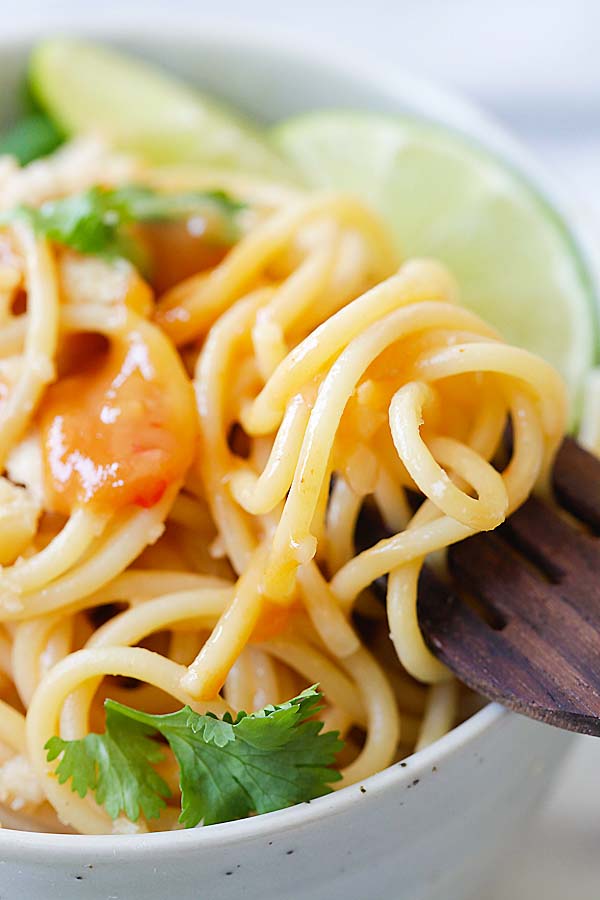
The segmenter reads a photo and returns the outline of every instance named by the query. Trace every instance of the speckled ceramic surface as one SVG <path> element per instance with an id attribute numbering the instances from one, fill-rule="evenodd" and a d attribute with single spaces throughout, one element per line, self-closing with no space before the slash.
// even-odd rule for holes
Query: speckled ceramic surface
<path id="1" fill-rule="evenodd" d="M 481 886 L 508 838 L 525 827 L 571 740 L 566 734 L 489 706 L 430 748 L 372 778 L 314 802 L 250 820 L 178 833 L 111 837 L 54 836 L 0 831 L 0 899 L 5 900 L 198 900 L 459 900 L 486 895 Z M 253 36 L 247 27 L 215 29 L 188 21 L 184 36 L 154 31 L 148 21 L 117 41 L 163 61 L 260 119 L 272 120 L 311 108 L 339 106 L 413 112 L 463 130 L 518 165 L 561 209 L 585 253 L 590 245 L 552 186 L 524 154 L 504 133 L 467 105 L 399 73 L 357 65 L 355 59 L 322 58 L 280 36 Z M 0 36 L 0 118 L 7 113 L 34 34 Z M 106 35 L 100 26 L 91 33 Z"/>

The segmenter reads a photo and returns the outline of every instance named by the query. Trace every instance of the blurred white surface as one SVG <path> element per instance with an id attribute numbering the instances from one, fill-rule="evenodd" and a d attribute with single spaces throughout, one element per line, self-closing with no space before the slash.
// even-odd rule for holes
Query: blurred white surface
<path id="1" fill-rule="evenodd" d="M 526 109 L 531 100 L 535 99 L 537 119 L 550 115 L 568 99 L 568 116 L 586 112 L 590 104 L 597 105 L 600 62 L 596 48 L 600 9 L 595 0 L 503 0 L 502 4 L 488 0 L 423 0 L 372 0 L 368 3 L 349 3 L 344 0 L 305 0 L 301 3 L 283 3 L 278 0 L 227 0 L 226 4 L 197 0 L 103 0 L 102 9 L 105 23 L 131 18 L 131 12 L 139 12 L 141 22 L 158 17 L 185 30 L 186 17 L 234 18 L 286 27 L 312 36 L 315 43 L 339 42 L 376 53 L 420 73 L 460 86 L 475 95 L 488 97 L 501 108 L 510 97 L 513 113 Z M 17 20 L 38 21 L 57 30 L 77 17 L 89 14 L 98 22 L 97 7 L 78 0 L 22 0 L 17 5 L 11 0 L 0 0 L 0 8 L 7 10 L 2 22 L 3 31 Z"/>
<path id="2" fill-rule="evenodd" d="M 225 10 L 203 0 L 102 0 L 104 24 L 128 20 L 138 13 L 145 22 L 164 19 L 184 29 L 187 17 L 240 18 L 310 34 L 316 45 L 342 44 L 363 54 L 380 56 L 465 93 L 495 113 L 537 151 L 600 221 L 600 4 L 593 0 L 453 0 L 370 0 L 369 4 L 334 0 L 304 0 L 299 5 L 274 0 L 228 0 Z M 524 842 L 506 859 L 502 870 L 491 879 L 486 900 L 599 900 L 600 891 L 600 742 L 580 737 L 540 817 Z M 57 32 L 98 12 L 80 0 L 21 0 L 0 0 L 0 23 L 6 33 L 24 21 Z"/>
<path id="3" fill-rule="evenodd" d="M 599 849 L 600 827 L 600 780 L 598 776 L 600 757 L 600 745 L 597 738 L 579 737 L 540 815 L 533 824 L 525 840 L 505 859 L 501 870 L 490 881 L 488 894 L 478 900 L 597 900 L 600 896 L 600 856 Z"/>

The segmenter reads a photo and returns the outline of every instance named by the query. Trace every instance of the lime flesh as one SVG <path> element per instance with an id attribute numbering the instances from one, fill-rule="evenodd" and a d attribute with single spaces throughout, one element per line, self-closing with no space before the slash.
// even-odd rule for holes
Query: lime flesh
<path id="1" fill-rule="evenodd" d="M 72 39 L 54 39 L 40 43 L 32 53 L 29 72 L 31 90 L 36 100 L 67 135 L 90 132 L 101 134 L 117 147 L 138 153 L 153 163 L 196 163 L 225 168 L 234 168 L 278 178 L 289 177 L 289 169 L 250 122 L 154 66 L 106 48 Z"/>

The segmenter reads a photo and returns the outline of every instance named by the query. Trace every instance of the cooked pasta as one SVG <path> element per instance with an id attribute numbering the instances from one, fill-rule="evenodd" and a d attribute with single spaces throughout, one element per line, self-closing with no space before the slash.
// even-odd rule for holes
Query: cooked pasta
<path id="1" fill-rule="evenodd" d="M 59 782 L 44 746 L 54 734 L 71 741 L 103 728 L 102 701 L 108 696 L 149 712 L 164 713 L 186 704 L 198 712 L 250 711 L 285 700 L 316 682 L 326 698 L 322 718 L 348 740 L 341 758 L 343 785 L 358 781 L 440 737 L 459 720 L 459 687 L 424 644 L 416 614 L 417 581 L 425 558 L 443 570 L 443 551 L 453 543 L 500 524 L 543 481 L 566 426 L 566 396 L 560 378 L 546 362 L 510 345 L 460 302 L 460 287 L 440 263 L 427 259 L 399 260 L 380 218 L 350 195 L 308 193 L 246 178 L 184 169 L 151 169 L 82 144 L 60 151 L 29 179 L 27 170 L 12 169 L 0 187 L 0 202 L 6 209 L 25 199 L 33 205 L 99 184 L 108 187 L 133 181 L 161 192 L 224 188 L 245 205 L 234 245 L 156 294 L 131 264 L 83 255 L 37 235 L 25 220 L 0 228 L 0 420 L 2 569 L 0 573 L 0 798 L 21 827 L 94 833 L 176 827 L 172 805 L 156 821 L 111 819 L 102 806 Z M 366 508 L 381 524 L 369 547 L 357 549 L 357 525 Z M 503 466 L 497 464 L 508 419 L 512 424 L 513 454 Z M 378 602 L 370 585 L 387 575 L 387 605 Z M 178 792 L 170 750 L 160 771 Z"/>

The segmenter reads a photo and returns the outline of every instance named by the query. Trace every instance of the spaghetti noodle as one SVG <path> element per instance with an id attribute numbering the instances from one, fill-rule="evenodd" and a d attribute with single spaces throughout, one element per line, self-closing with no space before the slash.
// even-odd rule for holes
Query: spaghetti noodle
<path id="1" fill-rule="evenodd" d="M 344 736 L 343 785 L 363 778 L 444 734 L 459 718 L 459 688 L 425 646 L 416 617 L 417 581 L 425 557 L 442 566 L 444 548 L 478 531 L 495 528 L 543 480 L 566 425 L 566 399 L 561 380 L 551 367 L 526 351 L 506 346 L 484 322 L 457 303 L 458 289 L 448 272 L 434 260 L 398 261 L 383 223 L 358 201 L 340 194 L 309 195 L 240 177 L 176 170 L 155 171 L 107 156 L 74 145 L 44 164 L 52 176 L 33 198 L 25 172 L 14 170 L 1 187 L 0 204 L 25 194 L 33 204 L 89 186 L 134 180 L 162 191 L 223 186 L 246 204 L 242 234 L 229 253 L 157 296 L 127 263 L 92 260 L 40 238 L 23 222 L 0 229 L 0 453 L 5 473 L 0 485 L 3 568 L 0 573 L 0 798 L 21 827 L 93 833 L 175 827 L 172 807 L 155 824 L 112 822 L 101 807 L 57 781 L 43 747 L 54 733 L 73 740 L 102 727 L 101 704 L 107 695 L 155 713 L 188 704 L 196 711 L 252 710 L 284 700 L 316 681 L 325 695 L 324 720 Z M 358 552 L 354 533 L 364 506 L 376 511 L 390 536 Z M 494 464 L 508 417 L 513 424 L 513 456 L 499 472 Z M 387 574 L 387 610 L 374 599 L 369 585 Z"/>

